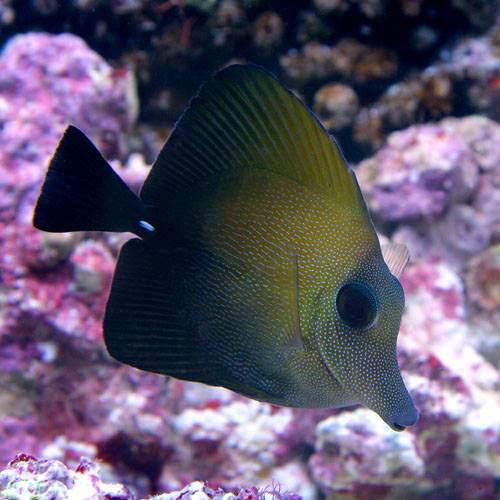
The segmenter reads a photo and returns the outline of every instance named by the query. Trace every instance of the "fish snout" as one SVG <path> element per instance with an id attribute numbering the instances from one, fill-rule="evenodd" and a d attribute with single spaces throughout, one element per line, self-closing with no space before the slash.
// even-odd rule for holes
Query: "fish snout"
<path id="1" fill-rule="evenodd" d="M 413 425 L 417 422 L 419 418 L 419 414 L 416 408 L 412 405 L 404 410 L 399 412 L 388 422 L 393 430 L 400 431 L 404 430 L 408 427 Z"/>

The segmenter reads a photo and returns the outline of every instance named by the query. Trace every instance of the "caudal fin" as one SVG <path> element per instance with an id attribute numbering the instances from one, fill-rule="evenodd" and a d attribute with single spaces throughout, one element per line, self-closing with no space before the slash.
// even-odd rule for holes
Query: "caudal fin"
<path id="1" fill-rule="evenodd" d="M 35 210 L 33 223 L 36 228 L 49 232 L 94 231 L 134 232 L 141 235 L 141 223 L 145 218 L 145 211 L 142 201 L 133 193 L 102 156 L 93 144 L 80 130 L 70 125 L 66 130 L 51 161 Z"/>

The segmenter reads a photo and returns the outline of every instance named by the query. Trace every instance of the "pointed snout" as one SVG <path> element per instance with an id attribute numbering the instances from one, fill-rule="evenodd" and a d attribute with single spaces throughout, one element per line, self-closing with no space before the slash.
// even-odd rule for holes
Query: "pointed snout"
<path id="1" fill-rule="evenodd" d="M 393 416 L 392 421 L 387 421 L 393 430 L 400 431 L 404 430 L 408 427 L 414 425 L 418 421 L 419 415 L 418 411 L 413 404 L 412 405 L 399 412 Z"/>

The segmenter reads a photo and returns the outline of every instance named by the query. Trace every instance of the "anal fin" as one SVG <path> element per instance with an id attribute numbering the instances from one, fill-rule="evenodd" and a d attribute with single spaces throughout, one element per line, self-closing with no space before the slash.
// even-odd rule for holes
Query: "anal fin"
<path id="1" fill-rule="evenodd" d="M 189 327 L 182 314 L 184 306 L 180 280 L 177 276 L 175 263 L 170 255 L 164 255 L 156 245 L 136 239 L 127 242 L 122 249 L 116 269 L 104 321 L 104 339 L 110 355 L 119 361 L 143 370 L 172 376 L 177 378 L 215 384 L 213 374 L 214 366 L 213 362 L 208 362 L 206 353 L 196 335 L 196 330 Z"/>

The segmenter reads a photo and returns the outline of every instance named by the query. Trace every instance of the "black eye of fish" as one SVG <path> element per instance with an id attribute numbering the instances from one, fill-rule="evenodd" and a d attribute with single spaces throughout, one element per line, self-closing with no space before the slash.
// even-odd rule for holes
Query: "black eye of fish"
<path id="1" fill-rule="evenodd" d="M 342 321 L 350 327 L 357 329 L 364 329 L 372 325 L 376 318 L 377 314 L 377 304 L 374 294 L 368 286 L 358 283 L 348 283 L 339 290 L 336 300 L 336 305 L 338 313 Z"/>

